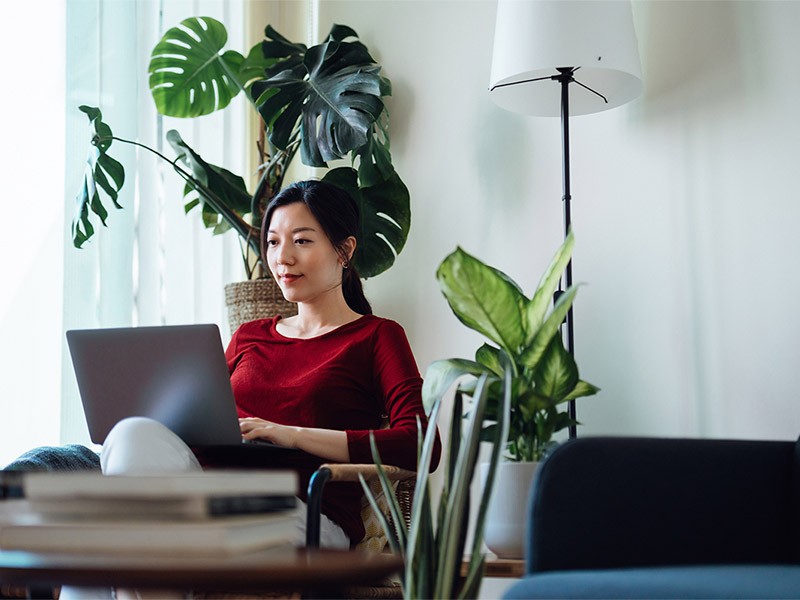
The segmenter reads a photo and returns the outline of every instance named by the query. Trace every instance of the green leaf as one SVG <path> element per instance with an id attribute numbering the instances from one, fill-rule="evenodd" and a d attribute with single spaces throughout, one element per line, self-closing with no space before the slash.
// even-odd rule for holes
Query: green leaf
<path id="1" fill-rule="evenodd" d="M 520 357 L 521 362 L 526 366 L 531 368 L 535 368 L 543 353 L 553 337 L 559 331 L 564 319 L 573 303 L 575 295 L 577 292 L 577 287 L 573 286 L 564 292 L 555 303 L 553 310 L 533 336 L 529 344 L 522 353 Z"/>
<path id="2" fill-rule="evenodd" d="M 516 355 L 523 341 L 522 321 L 520 307 L 523 297 L 518 287 L 506 275 L 495 269 L 484 264 L 458 247 L 453 253 L 446 257 L 437 270 L 437 277 L 442 291 L 455 315 L 467 326 L 481 333 L 497 344 L 510 355 Z"/>
<path id="3" fill-rule="evenodd" d="M 469 491 L 477 460 L 480 438 L 480 433 L 487 396 L 487 381 L 488 375 L 484 374 L 480 378 L 472 412 L 460 447 L 454 472 L 455 476 L 449 487 L 450 491 L 444 523 L 440 523 L 439 534 L 442 540 L 439 552 L 437 582 L 433 597 L 438 598 L 452 598 L 456 581 L 460 575 L 464 538 L 469 511 L 466 509 L 469 499 Z"/>
<path id="4" fill-rule="evenodd" d="M 329 172 L 321 179 L 347 191 L 355 200 L 359 208 L 361 229 L 354 259 L 355 267 L 362 278 L 368 278 L 380 274 L 393 264 L 397 255 L 402 251 L 409 233 L 411 220 L 409 192 L 396 172 L 389 179 L 370 187 L 359 187 L 355 170 L 349 167 L 340 167 Z"/>
<path id="5" fill-rule="evenodd" d="M 262 55 L 273 64 L 267 69 L 266 77 L 270 78 L 286 70 L 302 69 L 303 57 L 308 47 L 301 43 L 294 43 L 289 40 L 276 31 L 271 25 L 267 25 L 265 29 L 265 39 L 261 44 Z"/>
<path id="6" fill-rule="evenodd" d="M 579 380 L 571 392 L 564 397 L 563 401 L 573 400 L 582 397 L 594 395 L 600 391 L 601 389 L 583 380 Z"/>
<path id="7" fill-rule="evenodd" d="M 411 526 L 407 542 L 405 581 L 406 589 L 403 594 L 407 597 L 431 598 L 430 580 L 435 575 L 426 569 L 430 564 L 429 557 L 434 554 L 434 528 L 430 504 L 429 477 L 425 476 L 429 471 L 433 450 L 437 436 L 437 423 L 442 404 L 440 397 L 434 404 L 431 410 L 419 459 L 417 471 L 420 475 L 417 479 L 412 504 Z M 418 416 L 418 430 L 420 425 Z"/>
<path id="8" fill-rule="evenodd" d="M 574 247 L 574 233 L 570 230 L 565 240 L 554 256 L 542 277 L 531 300 L 527 305 L 524 313 L 525 341 L 526 345 L 530 345 L 533 337 L 538 331 L 541 326 L 548 308 L 553 300 L 554 293 L 569 261 Z"/>
<path id="9" fill-rule="evenodd" d="M 264 80 L 267 70 L 277 62 L 276 60 L 265 56 L 260 43 L 252 47 L 247 56 L 239 68 L 238 77 L 240 85 L 246 89 L 255 81 Z"/>
<path id="10" fill-rule="evenodd" d="M 117 209 L 122 208 L 118 201 L 119 193 L 124 184 L 125 174 L 122 164 L 107 154 L 113 140 L 111 128 L 102 119 L 100 108 L 83 105 L 78 108 L 88 116 L 92 135 L 91 144 L 86 161 L 84 177 L 76 199 L 76 213 L 72 222 L 72 233 L 73 245 L 78 248 L 91 238 L 95 230 L 91 222 L 90 211 L 96 215 L 105 227 L 108 212 L 101 200 L 100 189 L 109 198 Z"/>
<path id="11" fill-rule="evenodd" d="M 486 476 L 476 518 L 471 550 L 470 554 L 471 558 L 467 574 L 467 578 L 460 598 L 475 598 L 482 578 L 484 566 L 483 560 L 476 561 L 476 556 L 484 557 L 481 550 L 490 500 L 493 491 L 497 468 L 501 459 L 502 451 L 509 434 L 510 410 L 512 402 L 512 386 L 513 370 L 511 362 L 507 357 L 502 357 L 503 377 L 503 398 L 502 407 L 498 414 L 494 432 L 495 436 L 493 440 L 492 449 Z"/>
<path id="12" fill-rule="evenodd" d="M 178 159 L 191 169 L 194 179 L 188 182 L 190 188 L 198 193 L 200 204 L 203 208 L 203 220 L 205 225 L 216 230 L 223 222 L 237 230 L 242 238 L 247 238 L 250 230 L 243 217 L 251 209 L 251 198 L 245 186 L 244 179 L 223 168 L 208 163 L 197 153 L 184 142 L 177 131 L 172 130 L 167 133 L 167 139 L 177 154 Z M 190 197 L 185 207 L 187 211 L 197 204 L 197 198 Z M 257 248 L 258 241 L 254 240 Z"/>
<path id="13" fill-rule="evenodd" d="M 463 359 L 448 359 L 436 361 L 430 364 L 425 374 L 422 391 L 423 402 L 426 412 L 430 412 L 435 404 L 452 386 L 457 380 L 466 375 L 472 375 L 477 377 L 486 372 L 486 368 L 478 363 Z"/>
<path id="14" fill-rule="evenodd" d="M 537 394 L 548 398 L 557 403 L 564 399 L 575 387 L 579 381 L 578 374 L 578 369 L 574 359 L 565 349 L 560 335 L 554 335 L 533 371 L 533 378 Z"/>
<path id="15" fill-rule="evenodd" d="M 390 144 L 388 133 L 388 119 L 386 111 L 380 117 L 373 125 L 372 135 L 368 136 L 367 142 L 355 151 L 359 161 L 358 171 L 361 184 L 366 187 L 376 185 L 385 180 L 389 179 L 394 173 L 394 168 L 391 162 Z"/>
<path id="16" fill-rule="evenodd" d="M 380 69 L 369 54 L 363 44 L 336 40 L 331 36 L 327 41 L 305 51 L 302 64 L 298 64 L 293 60 L 300 49 L 289 46 L 283 40 L 274 40 L 265 55 L 270 49 L 289 53 L 285 60 L 276 64 L 270 72 L 283 68 L 267 80 L 253 85 L 259 111 L 270 128 L 270 141 L 277 147 L 285 150 L 294 137 L 297 124 L 300 119 L 301 158 L 305 165 L 320 167 L 326 166 L 327 161 L 343 158 L 350 152 L 364 146 L 372 132 L 372 124 L 376 122 L 385 108 L 381 97 L 385 87 L 379 74 Z M 270 89 L 278 90 L 267 97 L 264 92 Z"/>
<path id="17" fill-rule="evenodd" d="M 223 24 L 211 17 L 192 17 L 182 21 L 179 25 L 168 30 L 153 50 L 149 67 L 149 86 L 158 111 L 164 115 L 178 117 L 195 117 L 208 114 L 227 106 L 240 90 L 239 71 L 246 59 L 239 53 L 234 51 L 220 52 L 227 41 L 227 32 Z"/>
<path id="18" fill-rule="evenodd" d="M 476 352 L 475 359 L 477 362 L 484 366 L 499 377 L 503 375 L 502 356 L 503 351 L 488 344 L 484 343 Z"/>

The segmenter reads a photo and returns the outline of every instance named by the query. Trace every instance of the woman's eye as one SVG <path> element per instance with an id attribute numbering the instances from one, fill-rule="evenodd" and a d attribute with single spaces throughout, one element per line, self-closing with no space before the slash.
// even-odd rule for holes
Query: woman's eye
<path id="1" fill-rule="evenodd" d="M 301 239 L 294 240 L 296 244 L 301 245 L 307 244 L 311 242 L 311 240 L 301 238 Z"/>
<path id="2" fill-rule="evenodd" d="M 267 240 L 267 242 L 266 242 L 268 246 L 276 246 L 277 244 L 277 240 Z"/>

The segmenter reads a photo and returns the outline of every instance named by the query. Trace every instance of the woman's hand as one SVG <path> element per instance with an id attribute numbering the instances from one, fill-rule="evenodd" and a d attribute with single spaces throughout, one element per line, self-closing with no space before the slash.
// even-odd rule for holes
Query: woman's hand
<path id="1" fill-rule="evenodd" d="M 263 439 L 280 446 L 291 448 L 297 448 L 297 445 L 300 429 L 297 427 L 282 425 L 259 418 L 239 418 L 240 429 L 243 438 L 248 440 L 259 439 Z"/>
<path id="2" fill-rule="evenodd" d="M 240 428 L 243 438 L 250 440 L 260 438 L 281 446 L 298 449 L 325 459 L 340 462 L 349 462 L 349 450 L 345 431 L 311 428 L 307 428 L 283 425 L 255 417 L 239 418 Z"/>

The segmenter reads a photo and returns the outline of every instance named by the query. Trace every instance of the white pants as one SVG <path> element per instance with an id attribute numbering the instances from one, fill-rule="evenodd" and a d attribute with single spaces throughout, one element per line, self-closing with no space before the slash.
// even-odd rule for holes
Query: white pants
<path id="1" fill-rule="evenodd" d="M 179 473 L 201 470 L 201 466 L 189 447 L 174 433 L 157 421 L 142 417 L 133 417 L 119 421 L 107 436 L 100 456 L 102 472 L 107 475 L 126 475 L 162 473 Z M 320 532 L 320 546 L 347 549 L 350 544 L 349 539 L 340 527 L 324 515 L 321 515 Z M 92 588 L 64 586 L 61 592 L 61 600 L 88 599 L 108 599 L 113 597 L 109 588 Z M 306 510 L 300 510 L 297 516 L 295 545 L 301 546 L 305 545 L 306 523 Z M 158 591 L 154 597 L 167 597 L 166 591 Z"/>
<path id="2" fill-rule="evenodd" d="M 201 466 L 189 447 L 173 432 L 157 421 L 143 417 L 132 417 L 120 421 L 109 433 L 105 441 L 100 457 L 102 472 L 107 475 L 129 475 L 149 473 L 178 473 L 202 470 Z M 321 547 L 348 549 L 350 545 L 350 540 L 339 526 L 324 515 L 321 515 L 320 531 L 321 529 L 320 543 Z M 305 545 L 306 524 L 306 511 L 298 512 L 296 545 L 301 546 Z"/>

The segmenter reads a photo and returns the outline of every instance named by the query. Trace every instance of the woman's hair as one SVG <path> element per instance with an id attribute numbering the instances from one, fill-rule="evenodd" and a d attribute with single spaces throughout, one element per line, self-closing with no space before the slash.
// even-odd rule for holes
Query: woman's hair
<path id="1" fill-rule="evenodd" d="M 294 183 L 282 189 L 269 203 L 266 209 L 262 223 L 260 240 L 262 257 L 266 265 L 266 250 L 267 234 L 273 213 L 277 208 L 298 202 L 304 203 L 322 227 L 324 232 L 347 266 L 343 271 L 342 288 L 345 300 L 351 309 L 360 314 L 372 314 L 371 306 L 364 295 L 360 277 L 351 260 L 345 253 L 344 242 L 350 235 L 358 241 L 359 225 L 359 215 L 358 206 L 350 195 L 341 188 L 325 182 L 313 180 L 307 180 Z"/>

